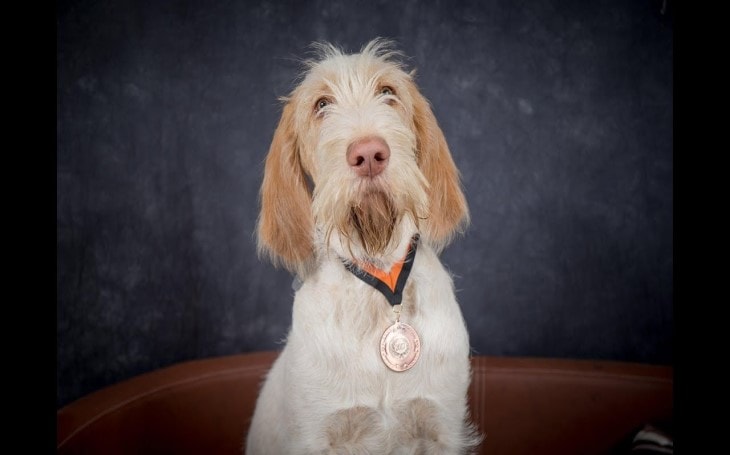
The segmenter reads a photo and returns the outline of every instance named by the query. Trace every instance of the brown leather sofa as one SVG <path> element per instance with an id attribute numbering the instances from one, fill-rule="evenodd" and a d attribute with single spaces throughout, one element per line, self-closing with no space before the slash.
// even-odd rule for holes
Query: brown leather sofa
<path id="1" fill-rule="evenodd" d="M 646 422 L 671 422 L 673 414 L 673 371 L 671 367 L 603 361 L 496 357 L 473 357 L 473 381 L 469 392 L 473 419 L 486 436 L 480 454 L 595 454 L 612 453 Z M 187 362 L 142 375 L 90 394 L 57 411 L 57 452 L 64 454 L 241 454 L 245 432 L 250 421 L 260 383 L 278 353 L 260 352 Z"/>

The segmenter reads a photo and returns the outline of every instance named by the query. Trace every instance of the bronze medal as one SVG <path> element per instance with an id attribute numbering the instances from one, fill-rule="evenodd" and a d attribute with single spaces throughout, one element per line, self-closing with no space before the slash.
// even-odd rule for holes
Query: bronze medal
<path id="1" fill-rule="evenodd" d="M 410 325 L 397 321 L 385 331 L 381 339 L 380 348 L 381 357 L 386 365 L 392 370 L 398 372 L 406 371 L 415 365 L 420 355 L 421 344 L 417 333 Z"/>
<path id="2" fill-rule="evenodd" d="M 345 268 L 366 283 L 372 286 L 384 296 L 396 315 L 396 322 L 387 329 L 381 337 L 380 348 L 381 358 L 388 368 L 397 372 L 402 372 L 408 370 L 414 366 L 420 356 L 421 344 L 419 337 L 415 330 L 407 324 L 400 322 L 401 307 L 405 286 L 413 265 L 420 235 L 416 233 L 412 238 L 405 257 L 400 261 L 392 265 L 389 271 L 380 270 L 371 264 L 365 263 L 362 267 L 353 262 L 343 260 Z"/>

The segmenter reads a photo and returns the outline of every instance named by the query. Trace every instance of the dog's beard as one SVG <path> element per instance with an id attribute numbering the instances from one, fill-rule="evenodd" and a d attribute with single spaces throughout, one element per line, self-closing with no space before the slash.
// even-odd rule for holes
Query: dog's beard
<path id="1" fill-rule="evenodd" d="M 365 192 L 350 209 L 349 217 L 345 220 L 345 225 L 339 228 L 341 233 L 353 232 L 366 254 L 371 257 L 376 257 L 386 252 L 394 233 L 396 227 L 401 216 L 393 200 L 387 192 L 380 190 L 374 190 Z"/>
<path id="2" fill-rule="evenodd" d="M 371 261 L 375 262 L 393 253 L 401 241 L 403 222 L 406 217 L 412 220 L 413 225 L 417 231 L 420 218 L 419 214 L 424 212 L 423 208 L 419 209 L 418 201 L 411 198 L 409 194 L 403 191 L 397 191 L 381 180 L 377 182 L 362 182 L 350 191 L 335 193 L 341 198 L 321 198 L 322 194 L 316 191 L 314 201 L 315 216 L 322 230 L 324 243 L 328 245 L 333 240 L 331 235 L 336 234 L 337 242 L 342 248 L 341 252 L 352 259 Z M 323 194 L 334 194 L 323 190 Z M 408 232 L 409 237 L 414 232 Z"/>

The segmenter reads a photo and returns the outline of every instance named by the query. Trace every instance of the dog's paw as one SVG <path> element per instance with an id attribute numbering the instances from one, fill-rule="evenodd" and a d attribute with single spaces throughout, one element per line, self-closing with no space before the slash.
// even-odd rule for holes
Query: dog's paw
<path id="1" fill-rule="evenodd" d="M 391 435 L 391 444 L 393 448 L 390 453 L 394 455 L 439 455 L 471 453 L 480 440 L 472 434 L 471 426 L 466 428 L 463 422 L 448 422 L 433 402 L 423 398 L 417 398 L 406 402 L 397 408 L 396 413 L 397 425 Z"/>
<path id="2" fill-rule="evenodd" d="M 379 413 L 373 409 L 364 406 L 360 406 L 339 411 L 333 414 L 327 419 L 326 434 L 329 446 L 323 453 L 329 455 L 364 455 L 376 453 L 382 453 L 383 447 L 382 440 L 384 431 Z"/>

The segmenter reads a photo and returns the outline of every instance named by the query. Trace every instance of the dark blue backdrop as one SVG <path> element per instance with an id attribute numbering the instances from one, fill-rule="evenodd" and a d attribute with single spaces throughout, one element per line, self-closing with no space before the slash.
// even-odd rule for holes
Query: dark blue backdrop
<path id="1" fill-rule="evenodd" d="M 473 219 L 472 228 L 441 255 L 454 280 L 476 354 L 595 358 L 658 363 L 673 363 L 672 14 L 661 1 L 639 0 L 590 1 L 320 1 L 160 2 L 117 0 L 57 3 L 57 405 L 136 374 L 183 360 L 279 347 L 290 323 L 291 276 L 256 258 L 254 232 L 263 161 L 281 109 L 276 99 L 291 90 L 299 68 L 296 62 L 313 40 L 328 40 L 354 51 L 375 36 L 395 38 L 417 72 L 417 81 L 434 108 L 461 172 Z"/>

